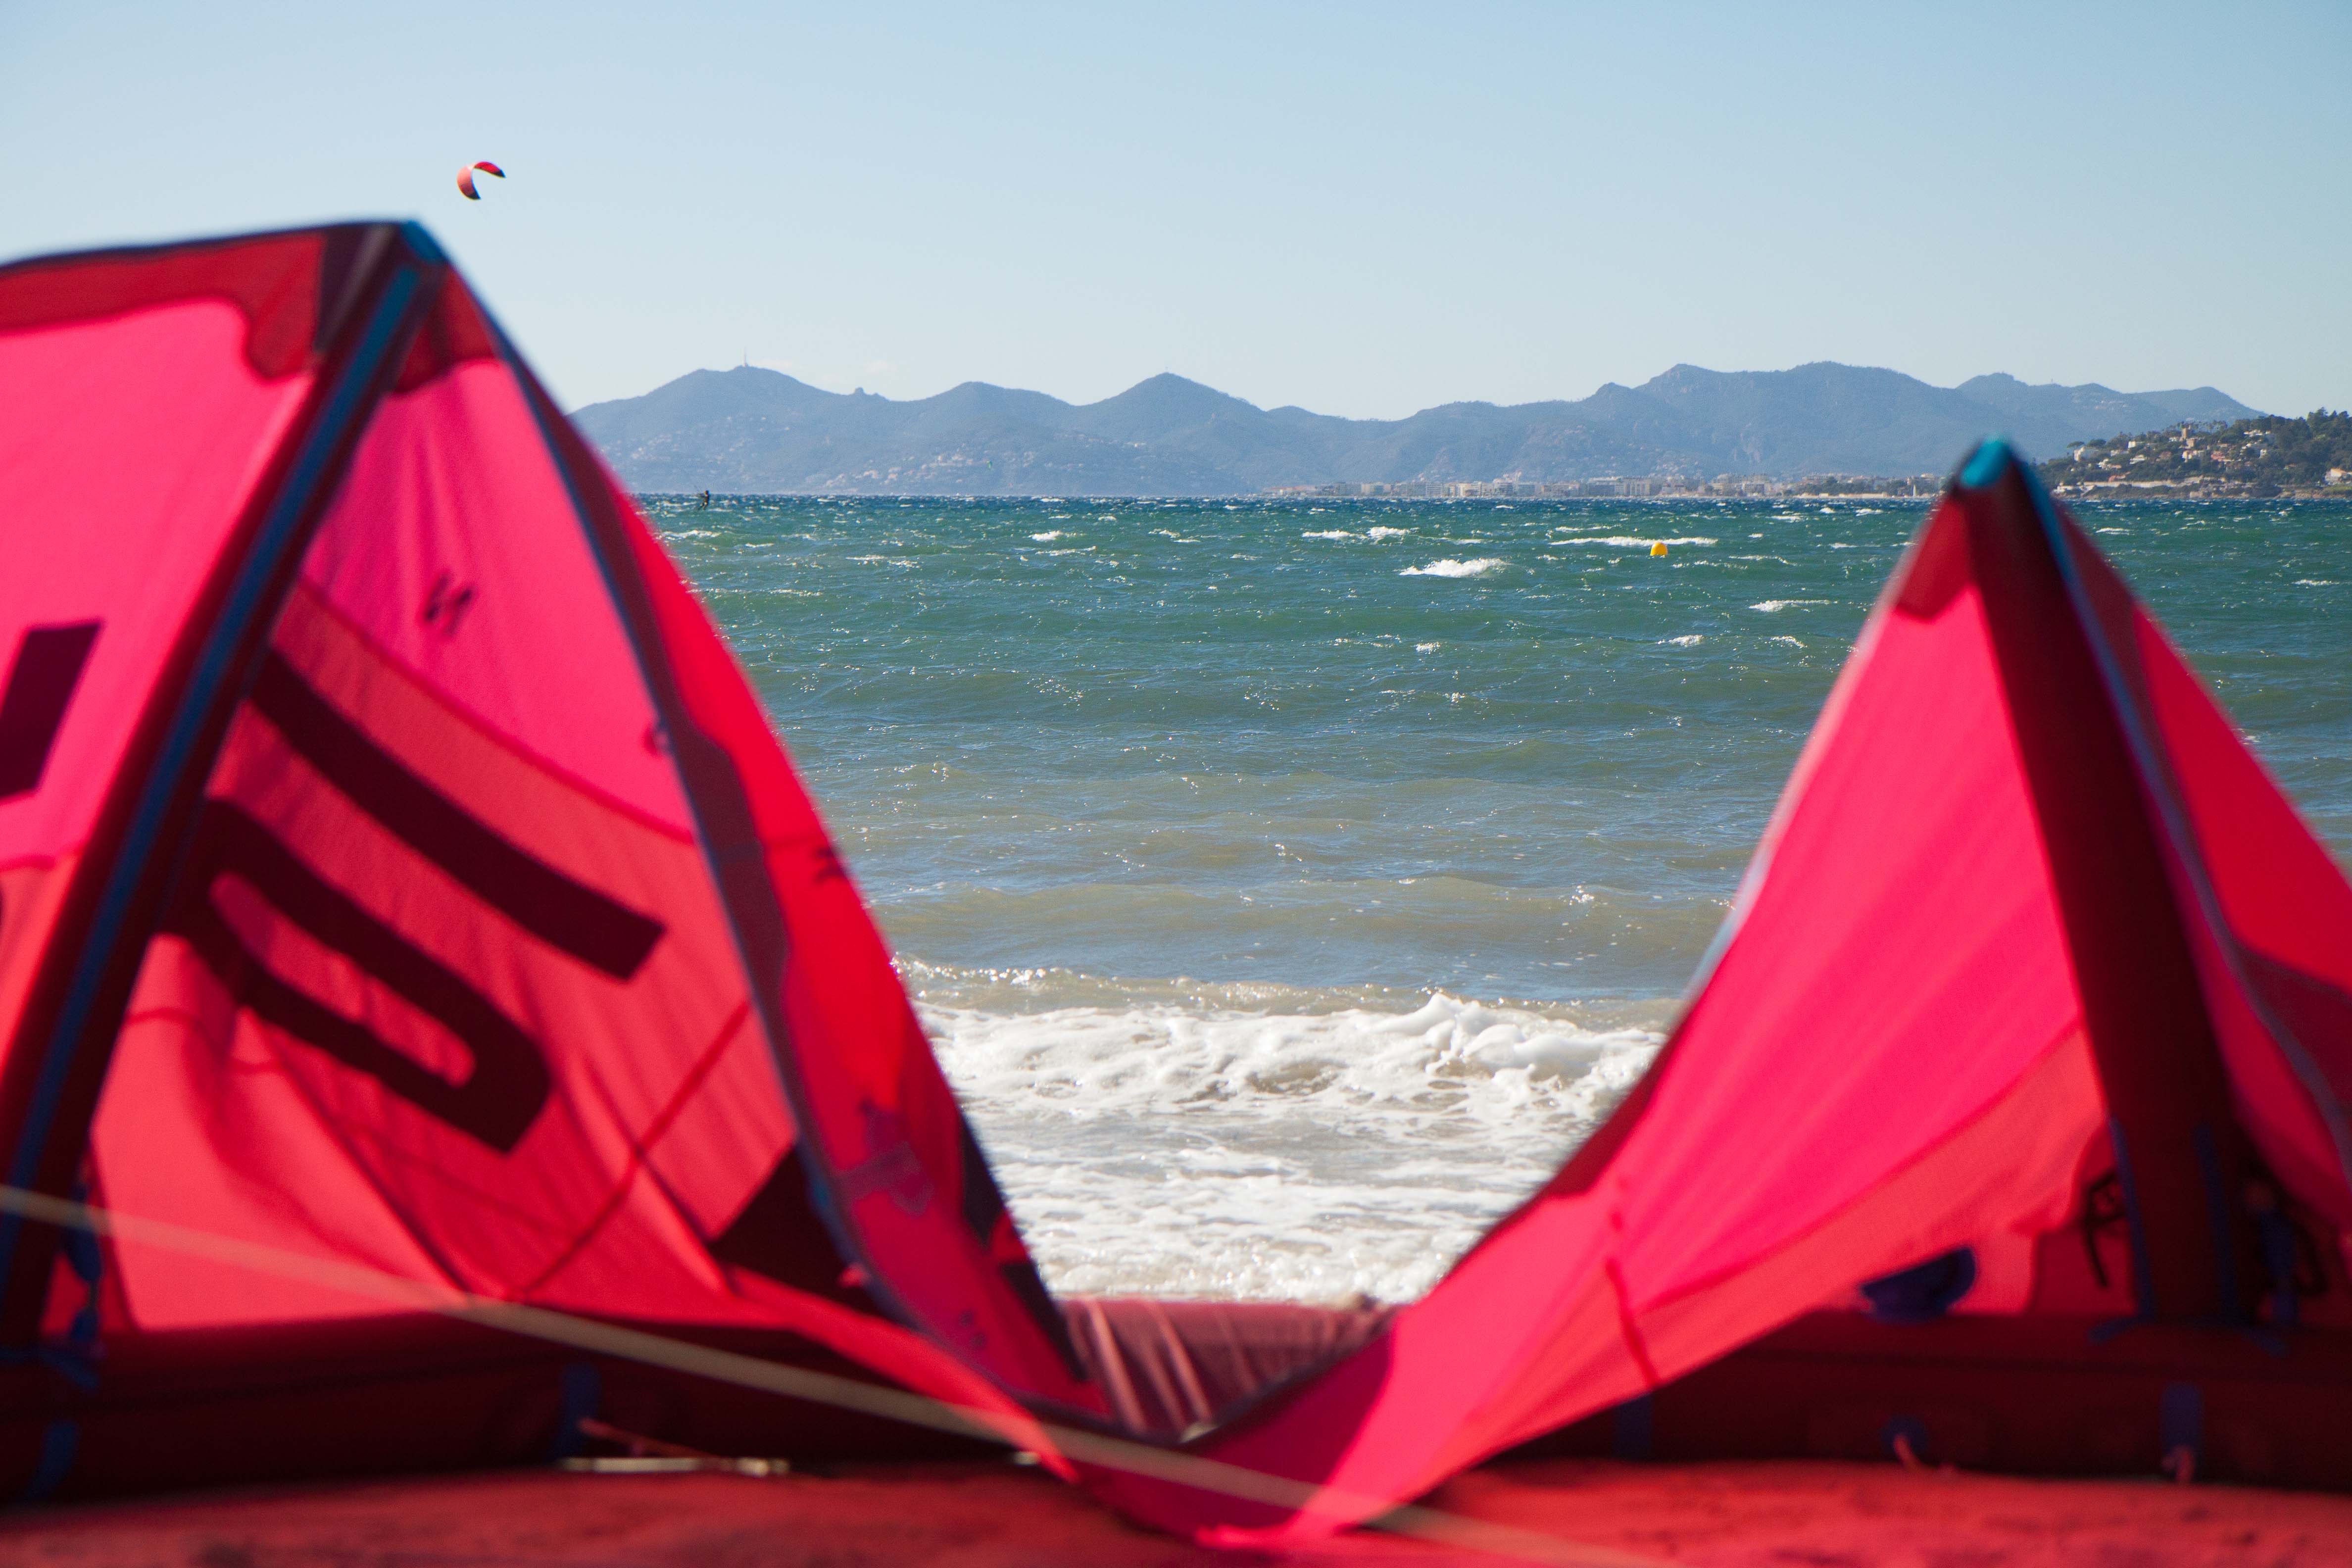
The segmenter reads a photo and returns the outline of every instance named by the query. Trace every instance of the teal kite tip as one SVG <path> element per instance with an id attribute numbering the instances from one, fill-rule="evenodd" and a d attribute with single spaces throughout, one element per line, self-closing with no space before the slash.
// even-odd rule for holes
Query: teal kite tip
<path id="1" fill-rule="evenodd" d="M 1992 485 L 2015 458 L 2006 437 L 1996 435 L 1984 439 L 1967 461 L 1959 476 L 1959 486 L 1969 489 L 1981 489 Z"/>

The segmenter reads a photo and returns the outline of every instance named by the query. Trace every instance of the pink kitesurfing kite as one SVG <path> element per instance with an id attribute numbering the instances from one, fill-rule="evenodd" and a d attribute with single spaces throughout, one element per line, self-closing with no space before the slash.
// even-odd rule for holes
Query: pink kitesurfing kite
<path id="1" fill-rule="evenodd" d="M 2352 1486 L 2352 886 L 2097 547 L 1999 441 L 1965 462 L 1859 637 L 1671 1038 L 1643 1081 L 1574 1156 L 1420 1301 L 1390 1309 L 1054 1298 L 1041 1281 L 847 870 L 730 651 L 632 502 L 421 228 L 376 224 L 39 259 L 0 276 L 0 1494 L 74 1495 L 556 1458 L 615 1427 L 704 1450 L 830 1459 L 940 1451 L 936 1434 L 739 1387 L 681 1362 L 502 1335 L 489 1309 L 545 1309 L 753 1367 L 814 1368 L 948 1403 L 1142 1520 L 1216 1543 L 1270 1546 L 1368 1519 L 1515 1445 L 1636 1457 L 1906 1456 L 2030 1472 L 2127 1472 Z M 142 1223 L 100 1235 L 52 1223 L 66 1198 Z M 464 1306 L 456 1322 L 355 1279 Z"/>

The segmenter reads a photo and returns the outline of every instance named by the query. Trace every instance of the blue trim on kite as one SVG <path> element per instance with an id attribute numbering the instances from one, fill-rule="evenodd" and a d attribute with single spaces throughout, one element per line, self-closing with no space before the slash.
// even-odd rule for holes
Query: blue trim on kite
<path id="1" fill-rule="evenodd" d="M 2166 1384 L 2161 1389 L 2159 1409 L 2159 1439 L 2162 1454 L 2168 1461 L 2178 1450 L 2186 1450 L 2192 1465 L 2200 1458 L 2203 1443 L 2205 1408 L 2201 1384 L 2178 1382 Z"/>
<path id="2" fill-rule="evenodd" d="M 1616 1459 L 1631 1462 L 1647 1461 L 1654 1457 L 1654 1402 L 1653 1394 L 1645 1393 L 1614 1405 L 1612 1414 L 1612 1454 Z"/>
<path id="3" fill-rule="evenodd" d="M 116 945 L 126 938 L 131 909 L 147 879 L 161 837 L 207 725 L 230 681 L 247 673 L 233 666 L 285 553 L 307 538 L 301 525 L 315 503 L 341 477 L 342 466 L 334 460 L 346 437 L 373 407 L 384 363 L 406 342 L 408 317 L 421 288 L 424 269 L 414 259 L 395 262 L 356 346 L 345 356 L 332 390 L 274 497 L 190 675 L 184 697 L 161 747 L 114 861 L 37 1078 L 8 1170 L 9 1184 L 29 1188 L 37 1175 L 70 1069 L 90 1026 Z M 0 1280 L 8 1277 L 25 1220 L 14 1212 L 0 1216 Z"/>
<path id="4" fill-rule="evenodd" d="M 1880 1321 L 1901 1324 L 1925 1323 L 1945 1317 L 1973 1288 L 1979 1278 L 1979 1266 L 1973 1249 L 1964 1245 L 1906 1268 L 1862 1283 L 1859 1290 L 1869 1302 L 1868 1315 Z"/>
<path id="5" fill-rule="evenodd" d="M 1964 464 L 1958 476 L 1958 485 L 1968 489 L 1988 489 L 1997 482 L 2004 469 L 2017 461 L 2015 451 L 2006 436 L 1996 434 L 1980 442 Z"/>
<path id="6" fill-rule="evenodd" d="M 574 1458 L 584 1452 L 588 1438 L 580 1423 L 597 1417 L 604 1394 L 600 1369 L 593 1362 L 578 1362 L 563 1366 L 560 1383 L 560 1404 L 556 1430 L 546 1457 L 550 1464 Z"/>
<path id="7" fill-rule="evenodd" d="M 2152 1268 L 2145 1222 L 2124 1129 L 2119 1120 L 2110 1116 L 2108 1127 L 2120 1186 L 2126 1207 L 2135 1295 L 2135 1315 L 2127 1321 L 2147 1321 L 2156 1317 L 2156 1306 Z"/>
<path id="8" fill-rule="evenodd" d="M 449 258 L 427 229 L 418 221 L 412 219 L 403 222 L 399 226 L 401 238 L 415 258 L 427 266 L 448 266 Z"/>
<path id="9" fill-rule="evenodd" d="M 515 345 L 488 310 L 476 300 L 503 363 L 522 386 L 547 455 L 564 488 L 583 539 L 604 580 L 607 598 L 629 644 L 643 685 L 668 734 L 685 714 L 672 711 L 623 602 L 618 577 L 622 565 L 609 559 L 581 489 L 537 400 L 528 394 L 538 384 Z M 858 1266 L 866 1277 L 863 1289 L 892 1321 L 961 1357 L 961 1352 L 914 1311 L 895 1289 L 845 1219 L 834 1173 L 815 1140 L 796 1134 L 813 1211 L 834 1242 L 839 1257 Z M 779 1079 L 779 1089 L 799 1130 L 816 1123 L 789 1048 L 791 1037 L 787 1022 L 769 1006 L 769 990 L 761 984 L 742 933 L 730 912 L 724 921 Z M 683 797 L 695 821 L 697 845 L 725 914 L 726 868 L 673 742 L 666 750 Z"/>
<path id="10" fill-rule="evenodd" d="M 78 1454 L 79 1431 L 78 1423 L 68 1417 L 53 1420 L 43 1431 L 38 1456 L 31 1477 L 14 1500 L 19 1503 L 39 1502 L 53 1494 L 68 1477 Z"/>
<path id="11" fill-rule="evenodd" d="M 2193 1141 L 2204 1191 L 2214 1253 L 2221 1321 L 2231 1326 L 2243 1326 L 2247 1321 L 2240 1279 L 2231 1196 L 2224 1184 L 2218 1143 L 2210 1122 L 2200 1122 L 2193 1129 Z"/>

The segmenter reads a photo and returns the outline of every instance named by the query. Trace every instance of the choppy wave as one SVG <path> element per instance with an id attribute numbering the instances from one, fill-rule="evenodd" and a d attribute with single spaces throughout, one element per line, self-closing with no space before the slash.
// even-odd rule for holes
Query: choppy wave
<path id="1" fill-rule="evenodd" d="M 946 1072 L 972 1119 L 1047 1282 L 1057 1289 L 1233 1298 L 1408 1300 L 1423 1292 L 1483 1231 L 1538 1185 L 1639 1079 L 1664 1036 L 1654 1026 L 1431 994 L 1416 1007 L 1364 1005 L 1359 997 L 1289 993 L 1289 1005 L 1354 1002 L 1328 1010 L 1252 1010 L 1176 995 L 1014 1012 L 925 1003 L 921 1012 Z"/>
<path id="2" fill-rule="evenodd" d="M 1430 576 L 1446 578 L 1464 578 L 1479 576 L 1505 569 L 1509 563 L 1501 558 L 1483 557 L 1469 560 L 1444 558 L 1416 567 L 1407 567 L 1398 574 L 1403 576 Z"/>

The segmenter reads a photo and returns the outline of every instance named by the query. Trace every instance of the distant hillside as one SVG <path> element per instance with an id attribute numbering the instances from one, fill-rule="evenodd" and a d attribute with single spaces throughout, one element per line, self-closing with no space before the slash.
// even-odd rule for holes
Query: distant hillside
<path id="1" fill-rule="evenodd" d="M 2186 421 L 2165 429 L 2087 443 L 2040 466 L 2046 482 L 2063 495 L 2182 491 L 2223 496 L 2269 497 L 2287 493 L 2315 495 L 2352 493 L 2352 413 L 2321 410 L 2298 419 L 2265 416 L 2230 423 Z"/>
<path id="2" fill-rule="evenodd" d="M 2056 454 L 2072 445 L 2178 421 L 2244 418 L 2255 413 L 2211 388 L 2125 395 L 2102 386 L 2034 386 L 1998 374 L 1940 389 L 1895 372 L 1822 362 L 1780 372 L 1723 374 L 1681 364 L 1636 388 L 1609 384 L 1586 399 L 1510 405 L 1453 403 L 1394 421 L 1345 419 L 1291 407 L 1266 410 L 1172 374 L 1157 375 L 1104 401 L 1084 405 L 974 382 L 919 401 L 825 393 L 775 372 L 751 368 L 694 372 L 642 396 L 588 405 L 574 416 L 629 485 L 640 490 L 1060 495 L 1229 494 L 1319 483 L 1511 479 L 1546 483 L 1612 475 L 1703 479 L 1727 473 L 1792 478 L 1816 473 L 1939 473 L 1985 433 L 2005 430 L 2027 451 Z"/>

